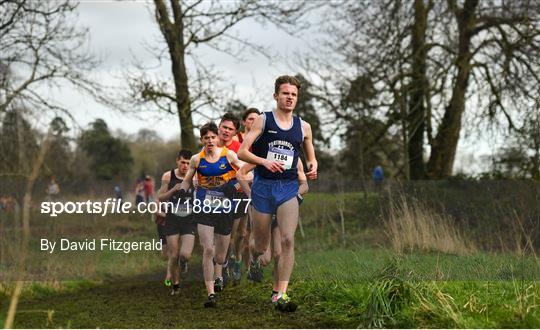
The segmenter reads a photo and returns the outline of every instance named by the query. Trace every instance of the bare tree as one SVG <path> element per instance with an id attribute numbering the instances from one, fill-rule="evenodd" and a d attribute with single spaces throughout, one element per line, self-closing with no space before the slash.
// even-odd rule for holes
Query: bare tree
<path id="1" fill-rule="evenodd" d="M 244 1 L 204 1 L 154 0 L 154 15 L 166 45 L 164 49 L 156 50 L 155 55 L 161 60 L 168 53 L 174 84 L 170 84 L 158 77 L 151 77 L 143 71 L 129 73 L 128 80 L 130 91 L 129 96 L 134 106 L 145 106 L 152 105 L 158 109 L 177 114 L 181 129 L 180 143 L 183 147 L 193 149 L 197 146 L 193 130 L 194 126 L 192 115 L 202 107 L 214 104 L 216 96 L 213 92 L 214 83 L 218 78 L 208 63 L 199 63 L 194 53 L 195 48 L 204 45 L 237 57 L 246 48 L 259 52 L 265 53 L 264 49 L 255 42 L 242 37 L 232 29 L 239 23 L 251 19 L 272 23 L 287 30 L 295 27 L 301 17 L 312 7 L 319 4 L 301 1 L 287 2 L 250 0 Z M 195 71 L 188 69 L 188 58 L 192 59 L 195 65 Z"/>
<path id="2" fill-rule="evenodd" d="M 444 54 L 452 61 L 453 65 L 451 97 L 446 106 L 436 134 L 431 143 L 431 153 L 427 166 L 428 176 L 432 178 L 443 178 L 451 175 L 466 106 L 471 96 L 470 89 L 482 97 L 476 100 L 480 109 L 479 116 L 493 118 L 499 113 L 503 114 L 510 128 L 515 128 L 515 117 L 521 113 L 540 110 L 531 108 L 530 103 L 536 103 L 540 95 L 538 87 L 540 83 L 540 4 L 536 1 L 492 1 L 466 0 L 461 7 L 455 0 L 448 0 L 447 5 L 457 30 L 453 34 L 453 47 L 440 47 Z"/>
<path id="3" fill-rule="evenodd" d="M 87 30 L 76 26 L 74 20 L 74 13 L 76 6 L 69 1 L 56 2 L 50 1 L 8 0 L 0 0 L 1 15 L 0 23 L 0 115 L 17 102 L 23 102 L 26 107 L 34 111 L 45 110 L 51 110 L 69 115 L 69 111 L 53 99 L 43 94 L 43 88 L 61 88 L 65 83 L 96 95 L 97 85 L 88 78 L 88 72 L 97 66 L 98 62 L 85 47 L 87 40 Z"/>
<path id="4" fill-rule="evenodd" d="M 30 208 L 32 204 L 32 193 L 35 183 L 38 178 L 44 159 L 49 147 L 50 141 L 50 137 L 52 132 L 50 128 L 42 142 L 35 160 L 32 165 L 30 173 L 24 173 L 25 179 L 25 190 L 22 202 L 22 228 L 23 230 L 21 243 L 19 249 L 17 264 L 17 273 L 13 290 L 11 294 L 10 301 L 4 325 L 6 329 L 14 327 L 13 326 L 19 300 L 26 278 L 26 274 L 25 267 L 27 262 L 29 241 L 31 236 L 30 227 Z"/>
<path id="5" fill-rule="evenodd" d="M 412 7 L 409 2 L 389 1 L 364 2 L 347 1 L 338 7 L 330 7 L 323 16 L 322 32 L 329 37 L 316 42 L 311 53 L 304 56 L 300 66 L 308 79 L 313 82 L 312 94 L 319 100 L 319 114 L 324 108 L 323 121 L 326 128 L 334 127 L 327 134 L 332 137 L 338 133 L 345 139 L 355 140 L 358 149 L 353 151 L 359 155 L 366 155 L 375 149 L 384 155 L 398 171 L 398 175 L 408 177 L 404 157 L 395 157 L 395 150 L 381 141 L 401 130 L 404 135 L 404 155 L 407 155 L 407 95 L 411 73 L 407 66 L 410 56 L 407 52 L 408 32 L 412 24 Z M 381 122 L 385 125 L 372 126 L 373 122 Z M 406 120 L 400 121 L 403 116 Z"/>
<path id="6" fill-rule="evenodd" d="M 341 124 L 364 114 L 386 120 L 385 130 L 399 129 L 403 132 L 404 156 L 412 179 L 431 178 L 444 178 L 451 175 L 465 113 L 479 122 L 502 123 L 511 129 L 517 128 L 516 121 L 526 113 L 538 111 L 540 75 L 540 4 L 536 1 L 510 1 L 498 0 L 488 1 L 468 0 L 461 2 L 451 0 L 445 1 L 416 0 L 404 2 L 398 1 L 346 2 L 340 8 L 330 8 L 323 23 L 331 33 L 325 47 L 330 53 L 318 51 L 325 58 L 312 71 L 316 70 L 321 77 L 312 81 L 320 81 L 321 99 L 339 98 L 345 100 L 352 98 L 346 91 L 353 91 L 353 97 L 364 100 L 355 107 L 336 106 L 336 102 L 326 102 Z M 426 141 L 430 148 L 429 160 L 426 165 L 424 159 Z M 353 88 L 358 81 L 363 81 L 360 88 Z"/>

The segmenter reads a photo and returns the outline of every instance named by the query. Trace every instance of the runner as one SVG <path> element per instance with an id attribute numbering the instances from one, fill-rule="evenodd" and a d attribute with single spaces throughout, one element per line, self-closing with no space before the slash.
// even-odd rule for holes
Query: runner
<path id="1" fill-rule="evenodd" d="M 281 237 L 276 218 L 274 216 L 272 220 L 272 229 L 271 234 L 272 236 L 270 245 L 266 250 L 264 254 L 260 256 L 260 264 L 263 266 L 267 266 L 272 258 L 274 259 L 273 278 L 273 288 L 271 298 L 273 303 L 276 303 L 279 286 L 277 269 L 279 257 L 281 253 Z M 249 174 L 256 166 L 247 162 L 237 173 L 237 177 L 247 195 L 251 198 L 251 190 L 249 186 Z M 303 195 L 309 191 L 309 188 L 304 171 L 302 162 L 299 158 L 298 165 L 298 179 L 299 187 L 297 197 L 300 206 L 303 200 Z M 254 268 L 249 269 L 248 278 L 258 282 L 262 281 L 262 269 L 253 267 Z M 249 241 L 251 249 L 253 248 L 255 240 L 251 239 Z"/>
<path id="2" fill-rule="evenodd" d="M 203 151 L 193 156 L 190 161 L 189 169 L 180 188 L 180 194 L 185 195 L 192 182 L 194 175 L 197 174 L 198 184 L 195 194 L 196 198 L 193 204 L 193 211 L 198 227 L 199 240 L 203 251 L 203 256 L 202 260 L 205 285 L 208 293 L 208 298 L 203 307 L 216 307 L 217 303 L 215 292 L 221 291 L 223 287 L 223 279 L 215 274 L 215 268 L 219 269 L 225 262 L 232 227 L 232 223 L 230 215 L 231 203 L 227 197 L 231 196 L 229 181 L 235 178 L 236 173 L 241 164 L 234 152 L 229 150 L 225 147 L 218 147 L 218 127 L 213 123 L 207 123 L 200 128 L 201 141 L 204 145 Z"/>
<path id="3" fill-rule="evenodd" d="M 248 212 L 240 221 L 238 228 L 238 232 L 237 241 L 235 241 L 235 251 L 240 251 L 235 253 L 232 274 L 233 274 L 233 278 L 236 282 L 240 281 L 242 273 L 242 264 L 243 260 L 250 260 L 250 254 L 249 248 L 250 232 L 250 212 Z M 250 131 L 254 121 L 261 113 L 257 108 L 248 108 L 243 114 L 241 123 L 244 128 L 244 133 L 240 132 L 236 136 L 239 142 L 243 142 L 245 134 L 246 134 Z M 243 179 L 249 181 L 250 185 L 253 180 L 253 175 L 250 170 Z M 250 278 L 250 273 L 248 273 L 248 279 L 259 279 L 257 278 Z M 245 194 L 243 198 L 248 197 Z M 246 266 L 250 266 L 247 263 Z M 251 208 L 251 205 L 248 210 Z"/>
<path id="4" fill-rule="evenodd" d="M 245 134 L 247 134 L 251 129 L 252 125 L 255 120 L 261 113 L 257 108 L 248 108 L 243 114 L 241 123 L 244 128 L 244 132 L 238 132 L 236 136 L 236 139 L 241 143 L 243 142 Z"/>
<path id="5" fill-rule="evenodd" d="M 235 204 L 235 212 L 231 212 L 231 218 L 233 218 L 233 228 L 231 234 L 231 242 L 226 263 L 232 269 L 233 281 L 238 284 L 242 277 L 242 265 L 243 255 L 247 253 L 248 245 L 247 234 L 248 208 L 246 204 L 248 199 L 247 195 L 243 193 L 239 184 L 237 184 L 237 180 L 232 180 L 230 184 L 234 184 L 237 191 L 234 197 L 247 201 L 240 203 L 237 207 Z M 238 130 L 240 123 L 237 117 L 228 111 L 221 119 L 219 126 L 219 135 L 220 145 L 224 145 L 229 149 L 237 153 L 240 146 L 240 142 L 233 139 L 239 135 Z M 253 121 L 260 114 L 258 109 L 250 108 L 244 113 L 242 122 L 245 126 L 246 133 L 250 131 Z M 228 279 L 228 268 L 224 265 L 224 279 Z"/>
<path id="6" fill-rule="evenodd" d="M 215 270 L 218 276 L 224 275 L 224 286 L 227 282 L 229 277 L 228 267 L 232 267 L 233 279 L 237 284 L 241 278 L 242 254 L 242 246 L 247 229 L 247 205 L 241 202 L 238 206 L 234 205 L 234 212 L 230 212 L 233 220 L 233 225 L 231 235 L 231 240 L 232 244 L 229 245 L 228 253 L 228 257 L 224 265 L 222 270 Z M 220 121 L 218 133 L 219 137 L 219 146 L 225 146 L 229 149 L 237 153 L 240 146 L 240 142 L 233 139 L 237 135 L 240 124 L 239 119 L 233 114 L 227 111 L 223 116 Z M 236 179 L 232 179 L 230 184 L 235 185 L 236 193 L 235 198 L 241 199 L 247 201 L 247 196 L 242 191 Z"/>
<path id="7" fill-rule="evenodd" d="M 259 256 L 265 252 L 270 243 L 272 215 L 276 215 L 281 237 L 281 245 L 282 251 L 278 261 L 278 293 L 275 307 L 281 311 L 295 311 L 297 306 L 286 293 L 290 277 L 294 264 L 294 236 L 298 221 L 298 215 L 299 207 L 296 198 L 298 192 L 297 165 L 300 148 L 303 146 L 306 157 L 307 167 L 306 178 L 315 180 L 317 176 L 317 162 L 312 140 L 312 134 L 310 125 L 292 114 L 295 108 L 300 87 L 300 82 L 293 76 L 281 76 L 275 82 L 274 98 L 276 102 L 276 110 L 264 113 L 256 119 L 250 132 L 246 135 L 239 151 L 239 155 L 241 160 L 257 165 L 252 190 L 254 249 L 251 263 L 254 268 L 260 267 Z"/>
<path id="8" fill-rule="evenodd" d="M 180 270 L 183 274 L 187 273 L 187 268 L 188 262 L 191 258 L 195 240 L 195 233 L 196 227 L 192 215 L 188 210 L 185 200 L 181 200 L 179 191 L 181 183 L 187 173 L 192 155 L 191 151 L 183 149 L 179 151 L 176 160 L 177 168 L 165 172 L 162 176 L 162 185 L 158 192 L 158 197 L 160 202 L 170 202 L 167 206 L 164 224 L 162 227 L 162 234 L 166 236 L 167 255 L 168 259 L 166 285 L 170 285 L 172 280 L 172 287 L 171 295 L 179 295 L 180 274 Z M 193 191 L 191 188 L 187 194 L 193 197 Z"/>

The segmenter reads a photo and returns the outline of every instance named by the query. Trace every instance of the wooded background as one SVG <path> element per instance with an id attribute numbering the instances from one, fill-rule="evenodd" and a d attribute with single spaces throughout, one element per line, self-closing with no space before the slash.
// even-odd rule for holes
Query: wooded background
<path id="1" fill-rule="evenodd" d="M 540 179 L 540 5 L 538 1 L 421 0 L 399 1 L 345 1 L 328 3 L 307 1 L 199 1 L 155 0 L 149 4 L 164 46 L 154 50 L 155 58 L 170 64 L 170 76 L 154 76 L 140 63 L 124 73 L 125 87 L 113 91 L 90 75 L 103 64 L 88 47 L 89 31 L 77 21 L 77 3 L 18 0 L 2 0 L 0 24 L 0 174 L 4 182 L 27 177 L 45 141 L 48 147 L 39 179 L 44 180 L 54 174 L 61 183 L 78 182 L 81 190 L 91 181 L 131 181 L 147 173 L 159 179 L 162 172 L 174 166 L 174 156 L 180 147 L 198 150 L 197 128 L 205 122 L 193 122 L 196 114 L 214 120 L 227 110 L 239 114 L 249 105 L 213 84 L 220 77 L 208 64 L 195 61 L 196 68 L 186 66 L 186 59 L 194 57 L 194 49 L 204 44 L 231 56 L 239 56 L 248 49 L 272 58 L 272 50 L 232 32 L 234 27 L 247 20 L 278 27 L 300 38 L 316 30 L 320 37 L 313 46 L 313 51 L 296 57 L 291 69 L 303 83 L 296 112 L 312 125 L 322 178 L 335 172 L 361 180 L 369 180 L 374 166 L 381 165 L 387 178 L 406 180 L 443 179 L 454 176 L 467 177 L 470 173 L 453 173 L 457 147 L 466 125 L 478 133 L 489 131 L 505 139 L 504 145 L 487 161 L 489 170 L 475 175 L 474 179 L 499 178 Z M 61 88 L 74 87 L 127 117 L 141 109 L 154 110 L 155 115 L 176 114 L 181 131 L 179 138 L 168 142 L 149 126 L 134 134 L 111 130 L 105 120 L 97 119 L 86 127 L 79 127 L 72 111 L 48 96 L 48 88 Z M 339 139 L 339 149 L 331 143 Z"/>

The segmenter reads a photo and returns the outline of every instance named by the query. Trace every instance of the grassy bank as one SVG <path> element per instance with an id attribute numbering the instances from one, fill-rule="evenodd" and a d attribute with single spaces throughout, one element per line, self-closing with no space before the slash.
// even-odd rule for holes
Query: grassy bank
<path id="1" fill-rule="evenodd" d="M 533 258 L 522 259 L 511 256 L 480 255 L 464 256 L 428 254 L 410 254 L 397 256 L 389 250 L 378 249 L 334 250 L 299 254 L 289 293 L 302 305 L 295 315 L 283 315 L 272 310 L 269 300 L 270 292 L 269 277 L 270 269 L 266 270 L 266 281 L 261 284 L 253 284 L 246 281 L 237 286 L 228 287 L 220 296 L 220 307 L 216 310 L 208 311 L 203 309 L 204 291 L 198 258 L 191 263 L 190 277 L 184 281 L 181 296 L 169 297 L 161 282 L 163 272 L 141 274 L 137 276 L 120 276 L 93 282 L 81 280 L 60 283 L 56 286 L 44 283 L 36 283 L 26 287 L 15 322 L 15 327 L 151 327 L 272 327 L 338 327 L 342 328 L 367 327 L 519 327 L 540 328 L 540 286 L 537 278 L 540 273 L 538 262 Z M 4 287 L 2 305 L 6 305 L 9 288 Z"/>
<path id="2" fill-rule="evenodd" d="M 218 310 L 208 311 L 201 308 L 204 297 L 199 249 L 196 244 L 189 277 L 185 279 L 180 297 L 169 297 L 162 283 L 165 265 L 158 251 L 138 251 L 125 254 L 120 251 L 58 251 L 51 253 L 40 251 L 40 240 L 112 238 L 123 242 L 156 239 L 155 225 L 148 215 L 114 215 L 105 217 L 86 215 L 63 215 L 51 218 L 32 211 L 31 234 L 25 270 L 25 281 L 15 321 L 15 327 L 156 328 L 258 327 L 273 328 L 337 327 L 344 328 L 369 327 L 523 327 L 540 328 L 540 265 L 537 256 L 536 228 L 526 227 L 529 220 L 536 215 L 536 209 L 521 203 L 513 214 L 516 227 L 506 227 L 510 220 L 495 217 L 503 208 L 492 210 L 494 204 L 478 196 L 474 200 L 477 207 L 469 219 L 456 207 L 446 214 L 432 202 L 437 198 L 417 200 L 419 194 L 409 194 L 405 200 L 377 194 L 346 193 L 342 194 L 312 193 L 307 196 L 301 210 L 302 225 L 297 232 L 297 257 L 289 293 L 302 305 L 296 314 L 286 315 L 275 312 L 270 305 L 269 269 L 264 284 L 243 283 L 226 289 L 221 296 Z M 13 214 L 0 217 L 2 233 L 0 244 L 0 324 L 4 321 L 17 272 L 16 266 L 20 251 L 20 224 Z M 487 215 L 475 226 L 468 224 L 484 208 L 493 218 L 493 226 L 484 228 Z M 465 198 L 456 191 L 464 188 L 459 186 L 440 198 L 450 205 Z M 482 237 L 494 232 L 505 237 Z M 489 240 L 498 243 L 486 249 Z M 501 203 L 511 202 L 505 197 Z"/>

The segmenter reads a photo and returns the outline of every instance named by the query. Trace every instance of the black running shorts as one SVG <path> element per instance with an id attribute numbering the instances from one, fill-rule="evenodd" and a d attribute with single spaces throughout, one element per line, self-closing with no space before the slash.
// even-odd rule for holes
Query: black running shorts
<path id="1" fill-rule="evenodd" d="M 222 214 L 214 213 L 196 213 L 195 216 L 195 223 L 204 225 L 214 227 L 214 233 L 221 235 L 229 235 L 232 230 L 233 219 L 231 218 L 231 214 L 227 213 L 220 213 Z"/>

